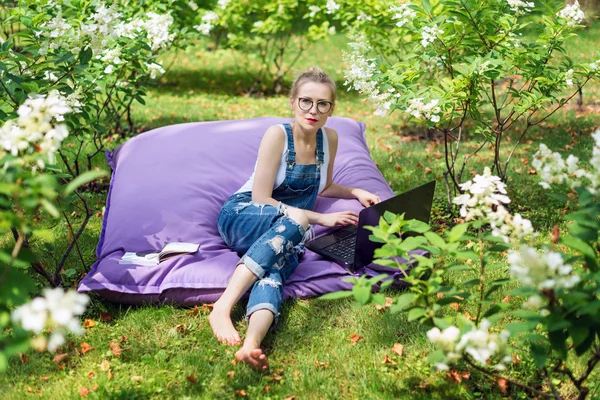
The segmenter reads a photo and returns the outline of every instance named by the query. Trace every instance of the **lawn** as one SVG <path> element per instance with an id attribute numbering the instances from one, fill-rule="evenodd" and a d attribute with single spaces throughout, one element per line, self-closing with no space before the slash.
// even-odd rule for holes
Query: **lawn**
<path id="1" fill-rule="evenodd" d="M 504 393 L 498 383 L 467 370 L 452 375 L 432 370 L 426 358 L 432 348 L 425 336 L 426 328 L 415 322 L 407 322 L 405 315 L 387 313 L 372 306 L 357 308 L 351 300 L 331 301 L 308 299 L 284 303 L 279 328 L 267 336 L 264 346 L 270 358 L 270 372 L 261 374 L 232 362 L 235 349 L 218 343 L 213 337 L 207 318 L 209 308 L 185 309 L 169 306 L 129 307 L 114 305 L 93 297 L 83 337 L 73 337 L 61 356 L 31 352 L 11 362 L 8 373 L 0 377 L 0 385 L 5 399 L 40 398 L 102 398 L 121 399 L 172 398 L 270 398 L 274 399 L 367 398 L 491 398 L 496 397 L 527 398 L 526 393 L 510 388 Z M 243 96 L 240 89 L 248 78 L 236 67 L 238 59 L 223 51 L 208 51 L 201 44 L 167 56 L 165 64 L 173 67 L 148 94 L 145 106 L 137 104 L 133 117 L 141 131 L 174 123 L 289 115 L 286 96 L 260 98 Z M 367 122 L 367 140 L 372 156 L 394 190 L 399 193 L 431 178 L 438 180 L 434 214 L 435 227 L 441 231 L 453 222 L 446 209 L 442 144 L 435 135 L 429 136 L 398 112 L 382 118 L 373 115 L 371 107 L 354 92 L 347 92 L 343 84 L 343 66 L 341 54 L 346 39 L 337 35 L 329 41 L 317 44 L 308 50 L 297 66 L 298 70 L 318 64 L 335 78 L 339 86 L 339 100 L 334 114 Z M 509 178 L 509 194 L 513 201 L 512 210 L 529 218 L 544 239 L 558 222 L 565 205 L 548 197 L 537 184 L 538 179 L 528 164 L 539 143 L 543 142 L 556 151 L 571 152 L 583 159 L 589 158 L 591 150 L 590 132 L 600 125 L 600 85 L 596 83 L 584 90 L 585 109 L 577 112 L 574 101 L 540 126 L 530 131 L 515 155 Z M 98 193 L 91 198 L 94 208 L 98 210 L 80 244 L 84 261 L 88 266 L 93 263 L 106 193 Z M 576 61 L 594 61 L 596 55 L 589 52 L 600 41 L 600 24 L 596 23 L 571 42 L 568 53 Z M 509 366 L 509 376 L 534 376 L 534 367 L 522 351 L 522 361 Z M 78 256 L 73 255 L 65 269 L 70 272 L 69 284 L 75 284 L 82 272 Z M 469 173 L 478 173 L 493 154 L 485 150 L 468 166 Z M 244 305 L 239 305 L 233 316 L 242 335 L 246 327 L 243 318 Z M 68 235 L 63 225 L 55 227 L 58 248 Z M 506 299 L 504 293 L 497 293 L 497 301 L 507 300 L 517 308 L 522 299 Z M 572 393 L 572 388 L 558 380 L 556 384 L 562 394 Z M 489 273 L 491 280 L 505 273 L 504 267 Z M 392 350 L 397 343 L 403 344 L 403 352 Z M 96 165 L 107 170 L 106 163 L 98 159 Z M 475 138 L 469 138 L 467 146 L 478 144 Z M 514 142 L 518 129 L 511 133 Z M 595 373 L 589 382 L 598 380 Z"/>

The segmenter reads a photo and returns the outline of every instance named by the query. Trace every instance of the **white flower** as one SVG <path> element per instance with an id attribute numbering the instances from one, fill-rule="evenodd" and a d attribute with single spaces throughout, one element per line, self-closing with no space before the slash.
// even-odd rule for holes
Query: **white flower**
<path id="1" fill-rule="evenodd" d="M 579 2 L 576 0 L 574 4 L 567 5 L 567 6 L 557 13 L 556 16 L 565 20 L 568 26 L 574 26 L 580 24 L 584 20 L 585 16 L 583 12 L 580 8 Z"/>
<path id="2" fill-rule="evenodd" d="M 566 83 L 568 86 L 572 86 L 573 84 L 573 73 L 574 73 L 573 69 L 569 69 L 565 74 L 565 79 Z"/>
<path id="3" fill-rule="evenodd" d="M 507 330 L 503 331 L 499 334 L 489 333 L 490 323 L 487 319 L 483 319 L 478 328 L 473 328 L 461 336 L 458 327 L 451 326 L 441 331 L 437 327 L 432 329 L 427 332 L 427 336 L 430 341 L 440 347 L 444 354 L 444 361 L 435 364 L 436 368 L 443 370 L 448 370 L 448 365 L 454 363 L 463 357 L 465 353 L 472 357 L 474 361 L 486 367 L 493 356 L 501 359 L 501 361 L 495 364 L 494 368 L 501 370 L 505 368 L 503 363 L 512 359 L 508 353 L 508 341 L 510 334 Z"/>
<path id="4" fill-rule="evenodd" d="M 213 27 L 213 25 L 209 23 L 204 23 L 194 26 L 194 28 L 204 35 L 209 35 Z"/>
<path id="5" fill-rule="evenodd" d="M 149 11 L 146 15 L 150 18 L 144 22 L 143 26 L 147 33 L 147 38 L 153 51 L 166 47 L 171 43 L 175 36 L 169 34 L 169 29 L 173 22 L 174 21 L 172 16 L 168 14 L 157 14 Z"/>
<path id="6" fill-rule="evenodd" d="M 379 83 L 375 76 L 379 72 L 374 59 L 368 59 L 363 55 L 369 51 L 370 46 L 364 35 L 354 35 L 350 37 L 353 41 L 348 44 L 354 50 L 350 53 L 343 52 L 342 57 L 344 61 L 350 67 L 345 72 L 344 76 L 346 80 L 344 84 L 349 87 L 348 91 L 353 88 L 368 98 L 374 103 L 377 109 L 374 114 L 381 116 L 385 115 L 391 106 L 391 91 L 380 92 Z"/>
<path id="7" fill-rule="evenodd" d="M 515 12 L 516 15 L 523 14 L 527 12 L 530 12 L 534 7 L 535 6 L 533 2 L 527 2 L 520 0 L 507 0 L 511 10 Z"/>
<path id="8" fill-rule="evenodd" d="M 543 301 L 542 297 L 538 295 L 534 295 L 534 296 L 529 297 L 527 301 L 522 304 L 522 308 L 528 310 L 533 311 L 537 311 L 543 307 Z"/>
<path id="9" fill-rule="evenodd" d="M 541 143 L 538 152 L 535 153 L 532 165 L 536 170 L 541 180 L 540 185 L 547 189 L 553 184 L 561 184 L 566 183 L 572 188 L 578 187 L 583 185 L 581 177 L 592 181 L 592 185 L 587 189 L 593 192 L 598 187 L 593 176 L 597 171 L 596 167 L 589 173 L 579 167 L 579 161 L 577 157 L 570 154 L 565 163 L 560 153 L 552 152 L 547 146 Z M 593 165 L 595 160 L 592 156 L 591 164 Z"/>
<path id="10" fill-rule="evenodd" d="M 595 142 L 595 147 L 593 148 L 592 157 L 589 162 L 591 171 L 585 175 L 590 182 L 590 186 L 587 188 L 591 192 L 597 194 L 600 186 L 600 129 L 598 129 L 591 135 Z"/>
<path id="11" fill-rule="evenodd" d="M 83 331 L 79 323 L 78 316 L 83 314 L 89 299 L 86 295 L 80 294 L 72 290 L 65 293 L 62 288 L 43 289 L 43 297 L 37 297 L 30 302 L 15 309 L 11 314 L 12 321 L 26 330 L 37 334 L 41 333 L 46 328 L 50 328 L 52 332 L 47 344 L 48 350 L 54 351 L 65 342 L 64 334 L 69 331 L 75 334 L 81 334 Z"/>
<path id="12" fill-rule="evenodd" d="M 408 23 L 417 16 L 416 12 L 409 7 L 409 4 L 405 3 L 406 4 L 394 5 L 391 6 L 390 11 L 395 14 L 392 17 L 393 20 L 397 20 L 396 25 L 397 27 L 401 27 Z"/>
<path id="13" fill-rule="evenodd" d="M 124 63 L 124 62 L 120 57 L 121 53 L 121 49 L 118 45 L 117 47 L 108 50 L 101 54 L 96 57 L 105 63 L 118 65 Z"/>
<path id="14" fill-rule="evenodd" d="M 81 87 L 77 87 L 77 89 L 65 98 L 65 102 L 69 108 L 71 108 L 73 112 L 78 113 L 82 111 L 80 107 L 82 107 L 85 105 L 80 101 L 82 97 L 81 91 L 82 89 Z"/>
<path id="15" fill-rule="evenodd" d="M 316 14 L 320 13 L 321 9 L 319 6 L 313 5 L 314 6 L 309 6 L 309 12 L 310 10 L 309 17 L 313 18 Z"/>
<path id="16" fill-rule="evenodd" d="M 600 59 L 592 63 L 590 63 L 590 69 L 595 70 L 593 71 L 597 71 L 599 68 L 600 63 Z"/>
<path id="17" fill-rule="evenodd" d="M 489 223 L 492 229 L 492 234 L 497 237 L 501 237 L 505 242 L 509 242 L 511 238 L 519 240 L 526 236 L 534 234 L 534 230 L 530 221 L 524 218 L 519 214 L 512 216 L 503 205 L 510 203 L 510 199 L 506 194 L 506 186 L 499 177 L 492 175 L 490 170 L 487 166 L 484 170 L 483 175 L 476 175 L 472 181 L 468 181 L 460 185 L 464 193 L 453 199 L 453 203 L 461 206 L 460 211 L 461 216 L 467 221 L 474 220 L 480 220 Z"/>
<path id="18" fill-rule="evenodd" d="M 205 13 L 202 18 L 202 21 L 207 22 L 215 21 L 219 19 L 219 15 L 212 11 L 209 11 Z"/>
<path id="19" fill-rule="evenodd" d="M 56 81 L 58 80 L 58 77 L 51 71 L 45 71 L 44 74 L 44 78 L 45 80 Z"/>
<path id="20" fill-rule="evenodd" d="M 253 26 L 258 29 L 259 29 L 264 26 L 264 21 L 261 20 L 259 21 L 254 22 Z"/>
<path id="21" fill-rule="evenodd" d="M 374 115 L 381 116 L 385 116 L 390 109 L 391 107 L 391 101 L 387 101 L 378 105 L 378 106 L 375 112 L 374 111 Z"/>
<path id="22" fill-rule="evenodd" d="M 334 1 L 336 0 L 327 0 L 326 7 L 327 11 L 325 12 L 328 14 L 334 14 L 340 7 L 341 6 Z"/>
<path id="23" fill-rule="evenodd" d="M 219 0 L 218 2 L 218 6 L 222 9 L 226 9 L 231 0 Z"/>
<path id="24" fill-rule="evenodd" d="M 430 44 L 434 42 L 437 36 L 444 33 L 444 31 L 440 29 L 436 26 L 432 26 L 427 26 L 423 27 L 423 29 L 421 33 L 422 37 L 421 44 L 423 47 L 427 47 Z"/>
<path id="25" fill-rule="evenodd" d="M 358 15 L 357 18 L 358 21 L 372 21 L 372 17 L 371 17 L 365 13 L 361 10 Z"/>
<path id="26" fill-rule="evenodd" d="M 433 123 L 439 122 L 440 118 L 438 114 L 441 113 L 441 109 L 438 105 L 440 100 L 434 99 L 428 103 L 424 103 L 423 98 L 415 98 L 410 100 L 410 103 L 406 110 L 407 113 L 414 116 L 416 118 L 420 118 L 432 121 Z"/>
<path id="27" fill-rule="evenodd" d="M 203 23 L 193 27 L 205 35 L 209 35 L 213 27 L 213 21 L 218 21 L 219 17 L 216 13 L 212 11 L 208 11 L 203 15 L 202 19 Z"/>
<path id="28" fill-rule="evenodd" d="M 509 250 L 507 259 L 510 264 L 510 273 L 525 286 L 531 286 L 540 290 L 549 289 L 559 289 L 563 288 L 568 289 L 574 287 L 580 280 L 579 275 L 571 275 L 572 269 L 571 265 L 565 264 L 561 254 L 545 249 L 542 254 L 538 253 L 536 249 L 526 246 L 521 246 L 520 250 Z"/>
<path id="29" fill-rule="evenodd" d="M 163 69 L 162 65 L 156 63 L 152 63 L 148 64 L 146 62 L 145 66 L 149 69 L 150 73 L 150 78 L 152 79 L 156 79 L 158 73 L 159 74 L 164 74 L 165 70 Z"/>
<path id="30" fill-rule="evenodd" d="M 453 326 L 451 326 L 441 331 L 436 326 L 427 332 L 427 336 L 430 342 L 439 346 L 443 350 L 448 352 L 454 350 L 460 336 L 460 332 L 458 328 Z"/>
<path id="31" fill-rule="evenodd" d="M 16 156 L 20 153 L 36 151 L 46 155 L 52 162 L 54 153 L 68 133 L 66 125 L 56 123 L 63 120 L 63 115 L 71 111 L 65 99 L 56 90 L 45 96 L 39 96 L 28 99 L 17 109 L 18 119 L 7 121 L 0 129 L 0 147 Z"/>
<path id="32" fill-rule="evenodd" d="M 194 0 L 190 0 L 188 3 L 188 5 L 192 11 L 196 11 L 198 10 L 198 6 Z"/>

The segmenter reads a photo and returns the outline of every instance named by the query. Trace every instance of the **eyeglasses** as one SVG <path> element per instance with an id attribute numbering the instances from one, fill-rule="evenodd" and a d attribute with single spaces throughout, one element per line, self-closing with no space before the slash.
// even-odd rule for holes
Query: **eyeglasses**
<path id="1" fill-rule="evenodd" d="M 331 109 L 334 104 L 330 101 L 324 100 L 320 100 L 316 102 L 317 106 L 317 110 L 320 114 L 324 114 L 328 113 Z M 311 110 L 314 104 L 313 100 L 309 98 L 305 98 L 301 97 L 302 98 L 298 98 L 298 105 L 301 110 L 307 112 Z"/>

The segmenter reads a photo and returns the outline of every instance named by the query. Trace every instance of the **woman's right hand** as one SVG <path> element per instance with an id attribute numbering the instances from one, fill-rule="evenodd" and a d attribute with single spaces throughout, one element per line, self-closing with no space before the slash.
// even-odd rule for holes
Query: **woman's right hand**
<path id="1" fill-rule="evenodd" d="M 319 225 L 330 227 L 334 227 L 339 225 L 358 224 L 359 214 L 354 211 L 344 211 L 342 212 L 338 212 L 325 214 L 321 214 L 321 218 L 319 220 Z"/>

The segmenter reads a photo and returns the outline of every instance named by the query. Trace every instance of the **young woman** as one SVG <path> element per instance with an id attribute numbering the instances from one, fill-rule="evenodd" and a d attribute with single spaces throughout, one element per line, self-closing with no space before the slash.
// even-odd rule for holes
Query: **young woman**
<path id="1" fill-rule="evenodd" d="M 304 242 L 312 232 L 312 224 L 327 226 L 358 224 L 358 213 L 351 211 L 323 214 L 312 211 L 317 195 L 341 198 L 357 198 L 365 207 L 380 202 L 379 197 L 365 190 L 338 185 L 332 182 L 333 167 L 338 144 L 338 135 L 335 130 L 323 127 L 335 108 L 336 89 L 334 81 L 319 68 L 313 67 L 299 75 L 291 88 L 290 107 L 294 114 L 293 123 L 273 126 L 267 130 L 260 145 L 254 172 L 248 182 L 227 200 L 221 210 L 218 220 L 219 232 L 226 244 L 242 256 L 225 291 L 215 304 L 209 320 L 214 333 L 220 342 L 235 345 L 243 343 L 230 318 L 231 310 L 245 292 L 251 288 L 246 317 L 249 324 L 245 341 L 235 357 L 238 361 L 247 363 L 258 370 L 268 369 L 267 357 L 260 348 L 260 344 L 279 313 L 284 283 L 298 265 L 298 258 L 304 251 Z"/>

